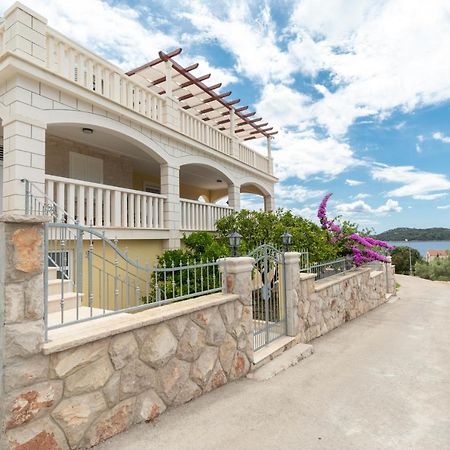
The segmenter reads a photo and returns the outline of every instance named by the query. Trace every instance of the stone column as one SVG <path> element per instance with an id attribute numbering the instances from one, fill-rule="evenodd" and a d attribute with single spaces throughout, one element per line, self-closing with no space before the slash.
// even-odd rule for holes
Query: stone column
<path id="1" fill-rule="evenodd" d="M 42 217 L 2 215 L 0 219 L 0 316 L 1 320 L 0 355 L 0 376 L 2 381 L 0 389 L 3 429 L 10 433 L 16 433 L 16 428 L 24 423 L 24 403 L 29 402 L 29 413 L 31 418 L 38 414 L 43 405 L 38 403 L 40 398 L 48 394 L 48 401 L 53 400 L 52 396 L 60 395 L 58 390 L 54 391 L 51 384 L 44 382 L 48 375 L 48 358 L 40 353 L 45 339 L 44 323 L 43 264 L 43 232 Z M 37 404 L 32 404 L 35 395 Z"/>
<path id="2" fill-rule="evenodd" d="M 253 288 L 252 281 L 252 274 L 254 259 L 250 257 L 232 257 L 219 259 L 219 265 L 223 278 L 223 292 L 227 294 L 235 294 L 239 295 L 238 311 L 235 311 L 235 317 L 241 317 L 240 324 L 242 326 L 234 331 L 238 343 L 238 347 L 235 358 L 236 366 L 241 374 L 249 371 L 250 365 L 253 361 L 253 326 L 252 303 L 252 292 Z"/>
<path id="3" fill-rule="evenodd" d="M 390 294 L 396 294 L 396 290 L 395 271 L 395 267 L 392 263 L 388 263 L 386 264 L 385 265 L 386 274 L 387 288 L 387 293 Z"/>
<path id="4" fill-rule="evenodd" d="M 228 205 L 236 211 L 240 211 L 240 186 L 235 185 L 231 183 L 228 187 Z"/>
<path id="5" fill-rule="evenodd" d="M 4 150 L 3 173 L 3 212 L 9 214 L 25 214 L 25 183 L 20 180 L 27 179 L 35 186 L 30 189 L 34 196 L 39 198 L 45 190 L 45 136 L 46 126 L 34 120 L 16 116 L 17 117 L 7 118 L 4 123 Z M 19 92 L 17 87 L 16 91 Z"/>
<path id="6" fill-rule="evenodd" d="M 297 336 L 299 329 L 298 304 L 299 301 L 297 292 L 297 288 L 299 283 L 300 253 L 294 252 L 287 252 L 284 254 L 285 262 L 285 279 L 284 281 L 286 289 L 286 310 L 287 328 L 286 332 L 287 336 Z"/>
<path id="7" fill-rule="evenodd" d="M 168 249 L 175 249 L 180 247 L 181 208 L 179 190 L 179 168 L 170 166 L 166 164 L 161 166 L 161 194 L 167 197 L 164 204 L 165 226 L 169 231 L 169 239 L 164 243 L 164 247 Z"/>
<path id="8" fill-rule="evenodd" d="M 46 36 L 47 30 L 47 20 L 29 8 L 19 3 L 14 3 L 4 14 L 4 27 L 5 31 L 4 38 L 4 49 L 17 54 L 42 66 L 46 65 L 47 53 L 47 40 Z"/>
<path id="9" fill-rule="evenodd" d="M 230 113 L 230 126 L 231 148 L 231 155 L 236 158 L 239 159 L 239 140 L 236 135 L 235 132 L 236 116 L 234 108 L 231 108 Z"/>
<path id="10" fill-rule="evenodd" d="M 275 207 L 274 196 L 272 195 L 265 195 L 264 198 L 264 210 L 267 212 L 274 211 Z"/>

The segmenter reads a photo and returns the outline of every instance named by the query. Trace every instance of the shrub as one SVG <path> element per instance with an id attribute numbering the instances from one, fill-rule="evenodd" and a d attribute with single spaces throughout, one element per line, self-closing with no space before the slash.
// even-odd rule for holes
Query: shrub
<path id="1" fill-rule="evenodd" d="M 218 238 L 222 245 L 228 246 L 228 234 L 234 230 L 242 235 L 240 254 L 245 255 L 262 243 L 268 243 L 277 246 L 282 246 L 281 234 L 286 231 L 292 235 L 292 245 L 290 249 L 295 252 L 306 248 L 309 252 L 310 262 L 315 262 L 333 259 L 340 255 L 338 248 L 328 240 L 328 233 L 312 222 L 282 209 L 276 211 L 272 212 L 242 210 L 221 219 L 216 223 Z"/>
<path id="2" fill-rule="evenodd" d="M 422 258 L 419 251 L 410 247 L 402 246 L 397 247 L 391 252 L 392 262 L 395 266 L 396 273 L 401 274 L 410 274 L 410 264 L 409 255 L 411 250 L 411 263 L 414 270 L 416 263 L 422 260 Z"/>

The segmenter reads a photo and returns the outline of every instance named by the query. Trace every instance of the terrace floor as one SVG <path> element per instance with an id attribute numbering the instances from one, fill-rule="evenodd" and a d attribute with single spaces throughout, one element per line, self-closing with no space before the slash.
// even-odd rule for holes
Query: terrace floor
<path id="1" fill-rule="evenodd" d="M 404 276 L 396 276 L 401 286 L 398 298 L 312 342 L 315 350 L 314 355 L 267 381 L 244 380 L 227 385 L 186 405 L 169 410 L 153 424 L 142 424 L 98 447 L 98 449 L 129 450 L 149 448 L 180 449 L 326 449 L 450 449 L 450 283 L 433 282 Z"/>

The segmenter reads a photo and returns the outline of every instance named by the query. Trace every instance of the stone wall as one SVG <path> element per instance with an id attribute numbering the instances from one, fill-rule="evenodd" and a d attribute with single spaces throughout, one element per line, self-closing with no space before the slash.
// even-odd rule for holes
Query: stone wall
<path id="1" fill-rule="evenodd" d="M 240 294 L 214 294 L 137 313 L 99 319 L 94 323 L 84 323 L 58 330 L 59 339 L 44 344 L 42 276 L 42 225 L 32 218 L 25 224 L 22 218 L 3 218 L 1 238 L 6 264 L 2 268 L 1 300 L 5 308 L 5 337 L 4 372 L 2 399 L 3 448 L 18 450 L 33 449 L 55 450 L 88 448 L 125 430 L 133 424 L 153 420 L 169 407 L 182 404 L 247 374 L 253 358 L 250 278 L 251 258 L 242 258 L 244 265 L 235 257 L 227 271 L 227 283 L 232 291 L 236 288 Z"/>
<path id="2" fill-rule="evenodd" d="M 394 293 L 395 286 L 393 265 L 383 265 L 382 266 L 357 268 L 342 275 L 337 275 L 315 282 L 313 274 L 299 274 L 295 288 L 295 297 L 297 301 L 291 305 L 296 316 L 297 335 L 301 342 L 308 342 L 357 317 L 386 302 L 389 297 L 385 294 Z"/>
<path id="3" fill-rule="evenodd" d="M 103 184 L 133 189 L 133 164 L 131 159 L 123 156 L 116 155 L 110 152 L 78 142 L 47 134 L 46 139 L 46 143 L 45 170 L 46 174 L 70 178 L 70 152 L 80 153 L 81 154 L 98 158 L 103 161 Z"/>

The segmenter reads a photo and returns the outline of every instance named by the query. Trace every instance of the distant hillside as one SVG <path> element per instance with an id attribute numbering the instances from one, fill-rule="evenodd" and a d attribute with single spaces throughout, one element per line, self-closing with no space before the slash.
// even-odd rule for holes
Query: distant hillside
<path id="1" fill-rule="evenodd" d="M 413 241 L 427 241 L 450 240 L 450 228 L 430 228 L 424 229 L 408 228 L 397 228 L 385 231 L 375 236 L 378 239 L 389 241 L 402 241 L 406 239 Z"/>

